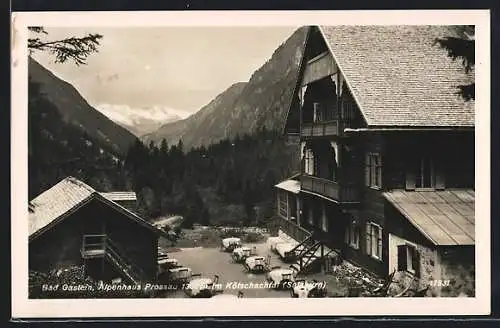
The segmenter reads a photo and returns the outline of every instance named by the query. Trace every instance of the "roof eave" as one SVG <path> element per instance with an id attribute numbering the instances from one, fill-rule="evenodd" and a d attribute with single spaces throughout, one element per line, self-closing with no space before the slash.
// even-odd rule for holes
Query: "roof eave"
<path id="1" fill-rule="evenodd" d="M 167 233 L 162 231 L 140 217 L 136 214 L 125 208 L 114 201 L 110 200 L 98 193 L 96 193 L 96 198 L 114 208 L 131 219 L 142 226 L 149 229 L 153 232 L 159 236 L 167 236 Z"/>
<path id="2" fill-rule="evenodd" d="M 94 192 L 74 206 L 69 210 L 50 222 L 50 223 L 34 232 L 29 236 L 29 242 L 33 241 L 55 226 L 61 222 L 66 218 L 75 212 L 83 206 L 91 201 L 91 200 L 96 199 L 112 207 L 142 226 L 149 229 L 158 236 L 168 237 L 168 234 L 159 229 L 158 229 L 134 213 L 130 211 L 118 204 L 114 201 L 108 199 L 102 195 L 98 192 Z"/>
<path id="3" fill-rule="evenodd" d="M 410 217 L 405 211 L 401 211 L 401 209 L 399 205 L 393 201 L 391 197 L 389 192 L 383 192 L 382 194 L 385 199 L 397 209 L 399 213 L 405 217 L 411 224 L 413 226 L 430 242 L 436 247 L 452 247 L 471 246 L 475 244 L 473 243 L 455 243 L 451 244 L 445 243 L 440 243 L 438 242 L 434 239 L 423 229 L 417 224 L 416 223 L 413 218 Z"/>
<path id="4" fill-rule="evenodd" d="M 292 99 L 289 105 L 285 119 L 285 122 L 283 126 L 282 132 L 283 136 L 287 134 L 287 125 L 290 113 L 290 110 L 291 112 L 295 97 L 297 94 L 300 87 L 302 81 L 305 68 L 304 64 L 305 60 L 305 52 L 310 34 L 312 26 L 308 26 L 303 45 L 302 46 L 302 56 L 298 72 L 297 80 L 294 87 L 292 95 Z"/>
<path id="5" fill-rule="evenodd" d="M 94 192 L 82 200 L 67 211 L 61 215 L 57 217 L 49 223 L 41 228 L 35 231 L 29 235 L 29 242 L 33 241 L 56 225 L 75 212 L 94 198 L 97 193 L 95 192 Z"/>
<path id="6" fill-rule="evenodd" d="M 344 131 L 346 133 L 352 133 L 375 132 L 397 132 L 412 131 L 416 132 L 421 131 L 425 132 L 426 131 L 472 131 L 476 130 L 474 126 L 370 126 L 366 128 L 345 128 Z"/>

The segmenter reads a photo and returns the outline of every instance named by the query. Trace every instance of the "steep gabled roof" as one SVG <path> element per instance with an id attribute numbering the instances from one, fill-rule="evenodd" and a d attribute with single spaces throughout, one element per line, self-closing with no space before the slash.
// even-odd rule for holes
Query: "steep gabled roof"
<path id="1" fill-rule="evenodd" d="M 288 109 L 287 110 L 285 119 L 282 130 L 285 134 L 286 133 L 292 111 L 294 110 L 294 103 L 295 105 L 294 99 L 300 90 L 302 77 L 305 69 L 305 52 L 311 28 L 310 26 L 304 26 L 303 29 L 305 29 L 305 34 L 304 41 L 301 48 L 301 56 L 299 65 L 298 70 L 297 78 L 295 82 L 294 88 L 292 92 L 292 99 L 289 103 Z"/>
<path id="2" fill-rule="evenodd" d="M 369 126 L 434 127 L 474 127 L 474 101 L 465 102 L 457 93 L 458 86 L 470 84 L 474 81 L 474 73 L 466 74 L 460 60 L 454 61 L 447 56 L 447 52 L 434 43 L 436 39 L 448 36 L 457 36 L 456 28 L 452 26 L 403 26 L 323 26 L 319 28 L 352 93 L 366 121 Z"/>
<path id="3" fill-rule="evenodd" d="M 29 234 L 30 236 L 42 229 L 56 219 L 91 197 L 95 190 L 86 184 L 72 177 L 67 177 L 49 189 L 45 191 L 30 202 L 32 211 L 29 214 Z"/>
<path id="4" fill-rule="evenodd" d="M 79 180 L 73 177 L 67 177 L 55 185 L 38 196 L 30 202 L 30 210 L 28 216 L 28 223 L 29 239 L 35 238 L 68 216 L 76 210 L 93 199 L 97 199 L 109 205 L 122 213 L 127 217 L 134 221 L 158 234 L 162 234 L 162 232 L 137 215 L 111 200 L 103 196 L 91 187 Z"/>

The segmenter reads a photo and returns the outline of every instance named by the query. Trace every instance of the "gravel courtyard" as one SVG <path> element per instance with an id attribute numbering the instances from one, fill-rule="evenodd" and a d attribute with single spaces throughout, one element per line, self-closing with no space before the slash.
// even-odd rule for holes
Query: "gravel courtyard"
<path id="1" fill-rule="evenodd" d="M 255 288 L 240 289 L 226 288 L 226 283 L 251 283 L 260 284 L 265 282 L 265 274 L 257 274 L 247 273 L 242 264 L 232 262 L 231 254 L 221 251 L 219 247 L 221 237 L 211 231 L 205 231 L 204 237 L 199 230 L 186 232 L 183 238 L 174 248 L 164 239 L 159 246 L 168 251 L 169 257 L 177 259 L 182 266 L 190 267 L 193 273 L 199 273 L 206 277 L 219 276 L 219 282 L 224 289 L 224 294 L 232 294 L 237 295 L 240 290 L 244 293 L 244 297 L 253 298 L 290 298 L 290 291 L 281 291 L 269 289 Z M 305 279 L 310 280 L 314 279 L 326 282 L 329 297 L 346 297 L 348 293 L 348 288 L 354 287 L 366 292 L 372 290 L 381 285 L 383 281 L 368 274 L 363 270 L 345 261 L 334 273 L 321 273 L 309 274 Z M 288 268 L 289 264 L 284 263 L 277 254 L 271 252 L 267 239 L 269 235 L 265 234 L 256 242 L 243 242 L 244 246 L 255 247 L 257 255 L 266 257 L 270 254 L 271 260 L 270 267 L 277 266 Z M 182 290 L 165 292 L 161 297 L 178 298 L 186 297 Z"/>
<path id="2" fill-rule="evenodd" d="M 212 277 L 216 274 L 219 275 L 219 281 L 224 288 L 224 294 L 232 294 L 237 295 L 238 289 L 225 288 L 227 282 L 234 282 L 249 283 L 247 282 L 261 283 L 265 281 L 265 274 L 255 274 L 247 273 L 242 264 L 234 263 L 229 253 L 222 252 L 219 248 L 213 248 L 196 247 L 192 248 L 183 248 L 176 252 L 171 252 L 169 256 L 178 260 L 181 265 L 192 268 L 193 273 L 200 273 L 204 276 Z M 281 291 L 266 289 L 247 289 L 243 290 L 244 297 L 275 298 L 290 298 L 290 291 Z M 271 253 L 271 266 L 278 266 L 287 267 L 288 265 L 282 262 L 275 254 L 270 252 L 266 242 L 255 244 L 247 244 L 244 246 L 256 247 L 258 255 L 265 256 Z M 182 291 L 170 292 L 167 297 L 186 297 Z"/>

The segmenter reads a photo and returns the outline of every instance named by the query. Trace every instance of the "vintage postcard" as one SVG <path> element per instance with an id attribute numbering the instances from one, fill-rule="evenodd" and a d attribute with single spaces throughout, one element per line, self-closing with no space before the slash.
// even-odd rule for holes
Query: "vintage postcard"
<path id="1" fill-rule="evenodd" d="M 458 11 L 234 12 L 72 12 L 14 13 L 12 17 L 12 274 L 13 318 L 108 317 L 366 315 L 462 315 L 490 313 L 490 147 L 490 56 L 489 11 Z"/>

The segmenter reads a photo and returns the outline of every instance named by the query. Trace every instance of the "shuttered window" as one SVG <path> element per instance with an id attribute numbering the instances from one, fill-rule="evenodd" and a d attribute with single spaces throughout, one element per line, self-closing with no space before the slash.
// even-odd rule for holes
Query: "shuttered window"
<path id="1" fill-rule="evenodd" d="M 425 155 L 416 158 L 413 163 L 408 166 L 406 174 L 406 190 L 425 189 L 435 189 L 440 190 L 445 189 L 445 182 L 444 171 L 440 161 L 436 161 L 429 155 Z"/>
<path id="2" fill-rule="evenodd" d="M 367 222 L 365 231 L 366 243 L 366 253 L 374 258 L 381 260 L 382 258 L 382 228 L 378 225 L 372 222 Z"/>
<path id="3" fill-rule="evenodd" d="M 415 246 L 407 244 L 397 246 L 397 250 L 398 264 L 397 262 L 398 271 L 405 271 L 413 274 L 418 277 L 420 276 L 420 254 Z"/>
<path id="4" fill-rule="evenodd" d="M 432 159 L 427 156 L 421 158 L 418 167 L 417 171 L 415 175 L 416 178 L 415 183 L 415 188 L 432 188 L 434 185 L 434 172 L 433 163 Z"/>
<path id="5" fill-rule="evenodd" d="M 346 227 L 345 236 L 345 243 L 351 247 L 355 249 L 359 249 L 360 247 L 360 229 L 359 225 L 352 222 Z"/>
<path id="6" fill-rule="evenodd" d="M 378 188 L 382 188 L 382 163 L 380 154 L 376 153 L 367 153 L 365 157 L 365 184 L 367 187 Z"/>

